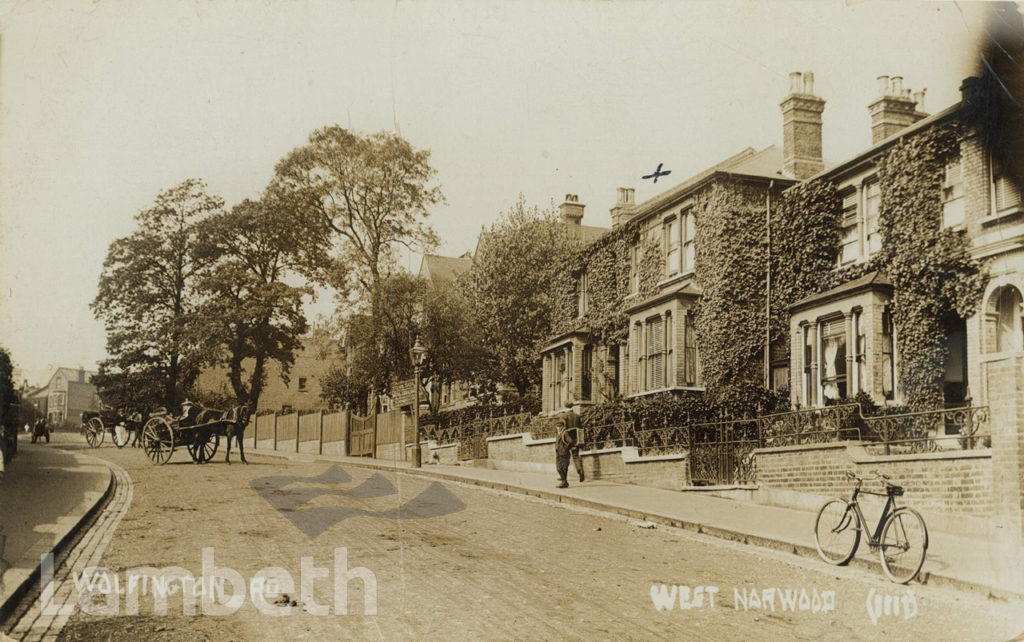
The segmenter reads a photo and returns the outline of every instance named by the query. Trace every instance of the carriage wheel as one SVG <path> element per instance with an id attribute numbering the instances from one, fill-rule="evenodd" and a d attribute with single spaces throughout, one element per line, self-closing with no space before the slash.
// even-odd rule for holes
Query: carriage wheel
<path id="1" fill-rule="evenodd" d="M 165 417 L 154 417 L 145 424 L 142 435 L 144 451 L 149 459 L 156 464 L 164 464 L 170 459 L 174 449 L 174 436 L 171 424 Z"/>
<path id="2" fill-rule="evenodd" d="M 187 446 L 188 451 L 194 462 L 199 463 L 210 461 L 217 451 L 219 444 L 219 436 L 214 434 L 201 442 L 194 443 Z"/>
<path id="3" fill-rule="evenodd" d="M 127 426 L 123 423 L 119 423 L 112 429 L 112 438 L 115 445 L 119 449 L 124 447 L 129 442 L 130 436 L 130 432 Z"/>
<path id="4" fill-rule="evenodd" d="M 87 423 L 85 431 L 85 437 L 89 446 L 93 448 L 98 448 L 102 443 L 104 439 L 104 428 L 102 420 L 98 417 L 93 417 Z"/>

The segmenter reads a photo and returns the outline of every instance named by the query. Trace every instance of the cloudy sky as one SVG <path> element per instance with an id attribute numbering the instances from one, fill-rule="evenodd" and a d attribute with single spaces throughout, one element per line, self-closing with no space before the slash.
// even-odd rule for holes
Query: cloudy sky
<path id="1" fill-rule="evenodd" d="M 430 149 L 448 204 L 432 214 L 446 254 L 456 255 L 473 248 L 477 234 L 522 194 L 543 206 L 571 191 L 587 206 L 584 223 L 609 226 L 616 186 L 636 186 L 638 201 L 658 192 L 639 178 L 661 162 L 680 180 L 749 146 L 781 144 L 780 101 L 786 93 L 788 71 L 814 70 L 817 93 L 826 99 L 824 145 L 826 158 L 838 162 L 870 142 L 867 104 L 875 97 L 876 75 L 901 75 L 912 90 L 927 88 L 927 108 L 934 112 L 958 100 L 959 80 L 974 72 L 974 41 L 983 35 L 981 4 L 938 2 L 519 2 L 515 3 L 105 0 L 94 2 L 0 1 L 0 340 L 34 383 L 56 365 L 93 368 L 104 355 L 104 331 L 88 310 L 108 243 L 131 232 L 135 213 L 151 204 L 157 192 L 197 176 L 230 204 L 259 193 L 270 178 L 275 162 L 319 127 L 336 123 L 365 133 L 397 129 L 416 147 Z"/>

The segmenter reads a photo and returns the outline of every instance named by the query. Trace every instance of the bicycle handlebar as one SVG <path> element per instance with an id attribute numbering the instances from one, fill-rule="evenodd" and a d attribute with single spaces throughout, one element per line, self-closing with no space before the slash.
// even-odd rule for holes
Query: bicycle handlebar
<path id="1" fill-rule="evenodd" d="M 881 480 L 885 486 L 891 486 L 895 485 L 890 482 L 890 477 L 876 470 L 870 471 L 875 478 Z M 849 471 L 845 471 L 846 478 L 856 481 L 858 486 L 863 485 L 864 479 Z"/>

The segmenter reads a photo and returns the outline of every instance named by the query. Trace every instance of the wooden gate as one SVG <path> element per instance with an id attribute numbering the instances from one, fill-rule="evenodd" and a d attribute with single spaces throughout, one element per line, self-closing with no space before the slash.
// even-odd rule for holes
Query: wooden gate
<path id="1" fill-rule="evenodd" d="M 374 456 L 375 450 L 375 431 L 376 425 L 375 416 L 360 417 L 353 414 L 350 419 L 350 434 L 348 442 L 348 454 L 351 456 Z"/>

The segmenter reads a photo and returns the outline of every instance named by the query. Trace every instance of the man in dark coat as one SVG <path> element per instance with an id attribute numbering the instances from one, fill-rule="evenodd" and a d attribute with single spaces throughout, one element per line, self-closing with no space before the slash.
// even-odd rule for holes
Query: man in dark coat
<path id="1" fill-rule="evenodd" d="M 560 481 L 558 488 L 568 488 L 567 476 L 570 456 L 572 457 L 574 465 L 579 477 L 579 481 L 583 482 L 585 478 L 579 452 L 579 443 L 581 439 L 581 426 L 579 417 L 573 410 L 572 401 L 566 400 L 566 410 L 562 414 L 556 440 L 556 467 Z"/>

